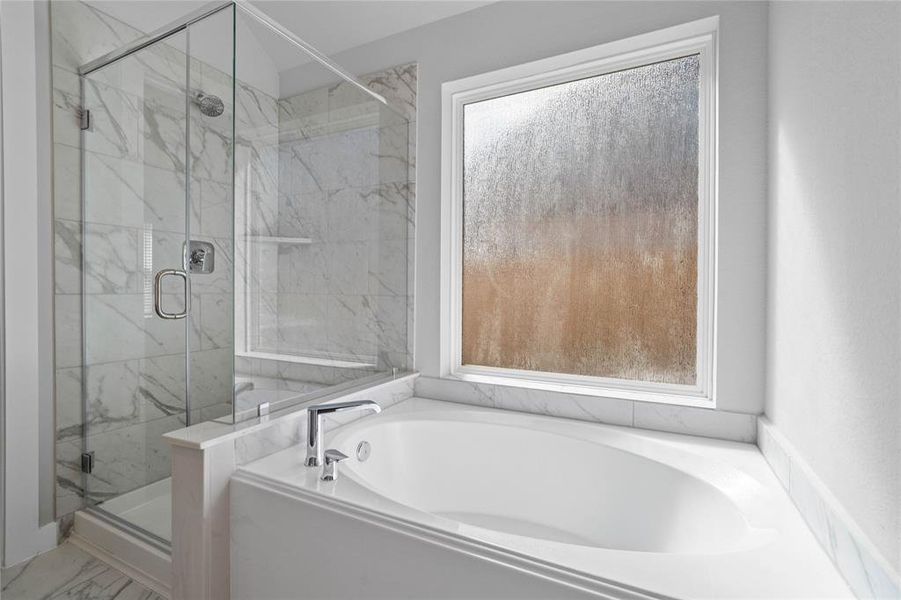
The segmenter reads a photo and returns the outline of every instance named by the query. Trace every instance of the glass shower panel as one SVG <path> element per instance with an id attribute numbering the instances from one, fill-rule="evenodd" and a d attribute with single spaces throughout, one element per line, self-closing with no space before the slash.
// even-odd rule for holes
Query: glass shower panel
<path id="1" fill-rule="evenodd" d="M 234 119 L 233 65 L 234 61 L 234 7 L 229 7 L 191 25 L 188 30 L 190 51 L 189 86 L 190 97 L 188 138 L 191 215 L 188 224 L 192 244 L 188 256 L 192 300 L 189 345 L 189 407 L 192 424 L 232 415 L 234 354 L 233 300 L 234 288 L 234 206 L 233 197 Z"/>
<path id="2" fill-rule="evenodd" d="M 269 402 L 274 408 L 316 397 L 341 385 L 407 368 L 407 253 L 410 194 L 407 120 L 378 98 L 324 64 L 285 37 L 239 9 L 236 21 L 236 109 L 235 216 L 236 263 L 235 316 L 237 419 L 255 416 L 258 403 Z"/>
<path id="3" fill-rule="evenodd" d="M 183 254 L 187 229 L 186 80 L 187 32 L 181 31 L 82 77 L 83 107 L 89 111 L 90 125 L 82 134 L 83 185 L 83 366 L 84 430 L 87 470 L 85 485 L 87 500 L 127 519 L 130 503 L 141 503 L 151 486 L 165 486 L 170 472 L 169 453 L 161 435 L 186 425 L 187 385 L 186 355 L 189 321 L 183 317 L 188 310 Z M 161 538 L 169 538 L 169 520 L 135 524 Z"/>

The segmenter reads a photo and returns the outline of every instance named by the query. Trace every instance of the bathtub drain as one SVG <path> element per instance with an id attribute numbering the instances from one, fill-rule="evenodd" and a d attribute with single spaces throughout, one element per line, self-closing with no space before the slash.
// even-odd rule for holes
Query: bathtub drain
<path id="1" fill-rule="evenodd" d="M 371 453 L 371 446 L 369 442 L 364 440 L 357 445 L 356 452 L 357 459 L 361 462 L 366 461 L 369 457 Z"/>

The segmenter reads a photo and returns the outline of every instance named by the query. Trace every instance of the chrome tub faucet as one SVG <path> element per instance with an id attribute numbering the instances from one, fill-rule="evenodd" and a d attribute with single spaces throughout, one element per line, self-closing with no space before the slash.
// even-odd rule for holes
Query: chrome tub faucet
<path id="1" fill-rule="evenodd" d="M 320 404 L 308 407 L 308 421 L 307 452 L 305 465 L 309 467 L 319 466 L 323 464 L 323 452 L 321 434 L 322 416 L 334 413 L 353 411 L 370 411 L 378 414 L 381 410 L 379 405 L 369 400 L 362 400 L 358 401 L 351 401 Z"/>

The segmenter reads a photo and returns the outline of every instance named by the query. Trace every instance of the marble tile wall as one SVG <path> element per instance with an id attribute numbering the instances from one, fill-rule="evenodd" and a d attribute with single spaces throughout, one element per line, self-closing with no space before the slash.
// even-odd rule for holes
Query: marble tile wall
<path id="1" fill-rule="evenodd" d="M 416 395 L 420 397 L 544 415 L 661 431 L 751 443 L 756 441 L 756 415 L 665 404 L 589 396 L 560 391 L 542 390 L 523 387 L 466 381 L 452 378 L 419 377 L 416 381 Z"/>
<path id="2" fill-rule="evenodd" d="M 277 236 L 298 241 L 277 245 L 277 287 L 266 292 L 276 336 L 259 335 L 259 341 L 273 348 L 270 352 L 321 357 L 370 364 L 374 370 L 405 369 L 412 365 L 412 346 L 408 346 L 412 321 L 412 245 L 415 210 L 415 150 L 417 66 L 411 63 L 361 77 L 362 82 L 388 99 L 390 110 L 346 82 L 279 100 L 279 178 Z"/>
<path id="3" fill-rule="evenodd" d="M 365 82 L 400 108 L 401 116 L 360 99 L 360 91 L 343 84 L 283 101 L 240 82 L 231 107 L 231 78 L 211 65 L 186 57 L 178 35 L 88 77 L 83 98 L 92 111 L 93 129 L 86 134 L 83 166 L 78 116 L 82 105 L 78 66 L 132 41 L 142 33 L 82 2 L 51 2 L 53 122 L 57 472 L 57 517 L 169 475 L 169 454 L 159 435 L 191 423 L 231 414 L 235 318 L 253 320 L 254 345 L 291 354 L 317 353 L 372 359 L 377 368 L 344 369 L 285 361 L 238 359 L 238 370 L 281 389 L 303 392 L 349 381 L 389 367 L 412 365 L 412 263 L 416 66 L 406 65 L 366 77 Z M 186 228 L 192 238 L 214 244 L 216 272 L 192 277 L 190 319 L 168 323 L 149 315 L 152 274 L 164 267 L 180 268 Z M 185 67 L 190 71 L 190 88 L 226 99 L 226 113 L 217 118 L 184 111 Z M 293 246 L 246 242 L 249 237 L 307 236 L 316 243 Z M 185 302 L 174 278 L 164 287 L 164 304 L 172 310 Z M 85 449 L 95 452 L 95 471 L 87 477 L 80 472 L 80 455 Z M 230 114 L 235 113 L 235 144 L 230 144 Z M 311 169 L 297 168 L 294 159 L 307 160 Z M 188 215 L 182 200 L 187 193 L 191 199 Z M 184 411 L 190 393 L 191 413 Z"/>
<path id="4" fill-rule="evenodd" d="M 191 87 L 231 99 L 231 79 L 225 74 L 193 58 L 187 66 L 183 40 L 177 35 L 92 74 L 85 81 L 84 101 L 92 111 L 93 126 L 85 135 L 84 167 L 81 162 L 78 116 L 81 106 L 77 67 L 137 38 L 142 33 L 82 2 L 52 2 L 51 8 L 54 163 L 55 301 L 57 460 L 57 517 L 164 477 L 169 473 L 168 449 L 159 436 L 186 424 L 186 361 L 190 362 L 191 421 L 215 418 L 231 412 L 233 352 L 232 345 L 233 252 L 231 105 L 218 119 L 190 111 L 190 129 L 185 117 L 185 72 L 190 67 Z M 169 322 L 152 317 L 149 302 L 153 273 L 164 267 L 180 268 L 186 228 L 194 238 L 214 243 L 217 269 L 213 274 L 192 277 L 192 311 L 188 320 Z M 181 287 L 172 280 L 164 291 L 164 303 L 171 311 L 183 305 Z M 84 478 L 80 471 L 80 454 L 86 449 L 95 452 L 95 472 Z M 191 211 L 186 215 L 184 199 L 189 185 Z M 247 93 L 236 93 L 240 105 Z M 82 250 L 87 268 L 82 274 Z M 82 384 L 88 401 L 82 404 Z"/>

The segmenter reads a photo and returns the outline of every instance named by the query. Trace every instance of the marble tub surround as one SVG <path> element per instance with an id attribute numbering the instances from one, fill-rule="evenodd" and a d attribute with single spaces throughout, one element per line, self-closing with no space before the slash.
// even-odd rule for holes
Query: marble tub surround
<path id="1" fill-rule="evenodd" d="M 346 82 L 318 88 L 278 100 L 277 203 L 270 215 L 259 223 L 238 225 L 247 235 L 239 244 L 247 252 L 251 271 L 260 275 L 247 281 L 249 305 L 240 306 L 248 336 L 238 355 L 248 358 L 263 354 L 301 359 L 328 360 L 359 364 L 358 368 L 334 372 L 340 379 L 354 376 L 355 371 L 406 369 L 412 362 L 412 248 L 415 214 L 414 157 L 415 146 L 416 64 L 409 64 L 362 76 L 359 80 L 386 97 L 392 108 L 387 108 Z"/>
<path id="2" fill-rule="evenodd" d="M 307 412 L 301 405 L 262 417 L 233 424 L 206 422 L 173 432 L 164 438 L 171 446 L 172 459 L 173 524 L 172 557 L 173 570 L 172 599 L 223 600 L 229 598 L 229 508 L 228 485 L 231 475 L 239 466 L 297 444 L 303 439 L 306 427 Z M 387 408 L 412 396 L 417 374 L 409 374 L 398 378 L 351 392 L 323 397 L 318 401 L 360 399 L 370 399 Z M 354 418 L 361 418 L 360 414 L 347 414 L 326 422 L 327 429 Z"/>
<path id="3" fill-rule="evenodd" d="M 416 395 L 420 397 L 594 422 L 742 442 L 756 442 L 756 415 L 708 409 L 599 397 L 561 391 L 477 382 L 452 378 L 419 377 L 416 383 Z"/>
<path id="4" fill-rule="evenodd" d="M 758 426 L 757 442 L 760 450 L 822 547 L 857 597 L 864 599 L 892 599 L 901 598 L 901 574 L 880 553 L 793 446 L 766 417 L 760 417 L 757 422 Z"/>

